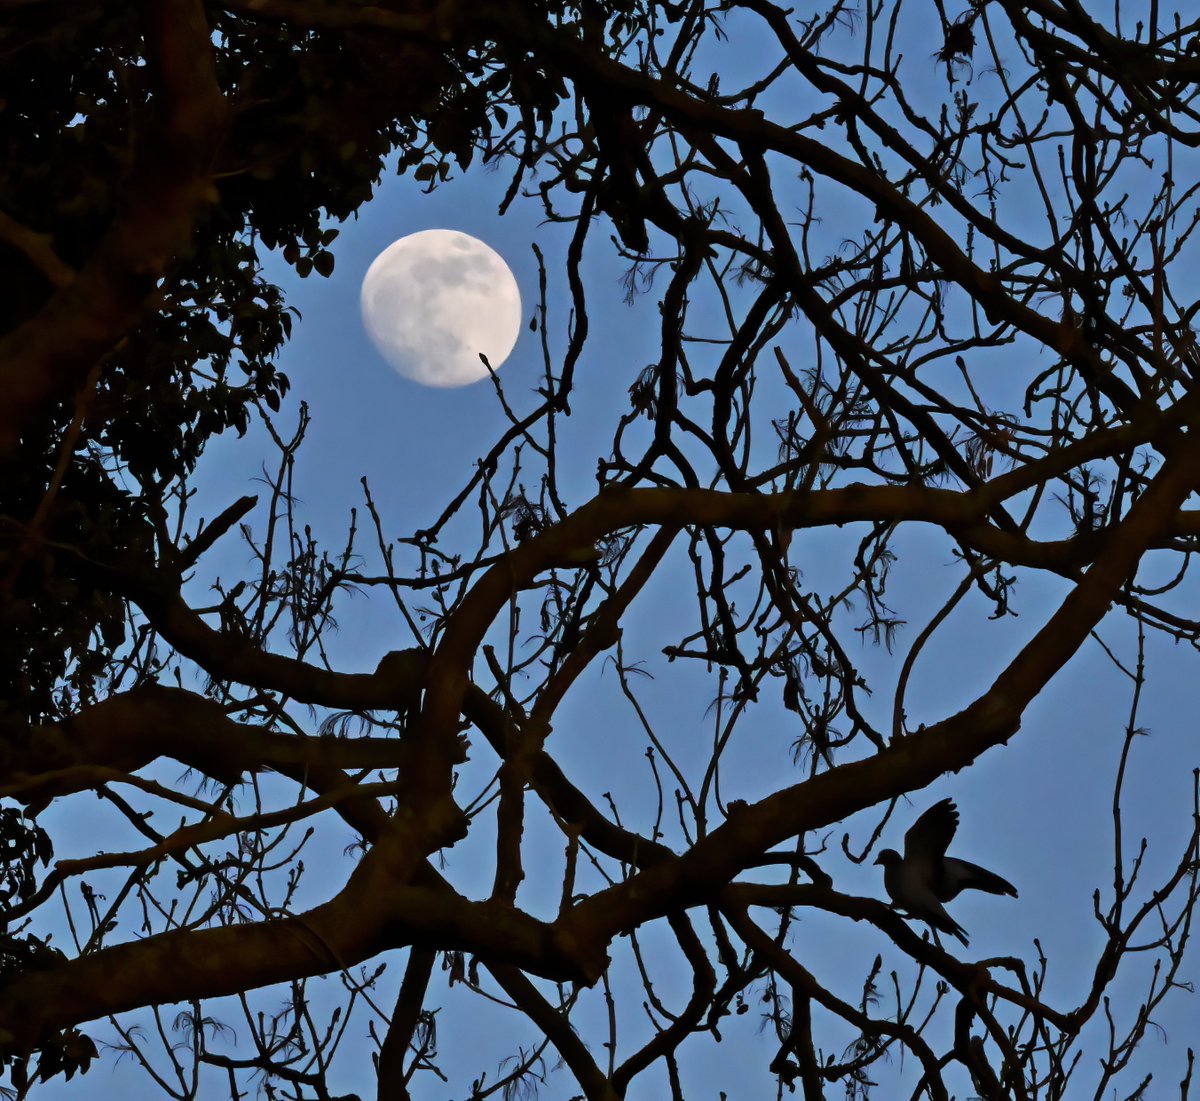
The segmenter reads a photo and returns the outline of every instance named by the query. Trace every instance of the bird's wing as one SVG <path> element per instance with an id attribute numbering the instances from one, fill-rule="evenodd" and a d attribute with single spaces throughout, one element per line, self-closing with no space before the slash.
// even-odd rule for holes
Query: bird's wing
<path id="1" fill-rule="evenodd" d="M 942 859 L 957 829 L 959 816 L 952 799 L 945 799 L 935 804 L 922 814 L 906 833 L 904 858 L 906 862 L 936 863 Z"/>
<path id="2" fill-rule="evenodd" d="M 935 885 L 935 893 L 941 901 L 949 901 L 966 889 L 976 889 L 998 895 L 1010 895 L 1016 898 L 1018 893 L 1015 887 L 1002 877 L 980 866 L 970 862 L 948 857 L 942 861 L 942 875 Z"/>

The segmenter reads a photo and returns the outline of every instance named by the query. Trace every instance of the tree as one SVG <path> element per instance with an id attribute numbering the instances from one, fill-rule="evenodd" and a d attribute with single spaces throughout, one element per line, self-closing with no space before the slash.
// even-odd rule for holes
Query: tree
<path id="1" fill-rule="evenodd" d="M 234 1096 L 334 1097 L 354 1006 L 369 1000 L 379 1098 L 421 1095 L 438 1066 L 438 1004 L 465 991 L 510 1003 L 543 1037 L 470 1095 L 526 1089 L 561 1058 L 566 1094 L 618 1098 L 645 1079 L 682 1097 L 686 1061 L 754 1000 L 765 1009 L 778 1090 L 867 1096 L 875 1074 L 898 1074 L 913 1097 L 1062 1098 L 1086 1075 L 1088 1089 L 1143 1094 L 1137 1049 L 1184 976 L 1197 888 L 1197 806 L 1177 808 L 1178 849 L 1157 881 L 1122 832 L 1122 789 L 1155 636 L 1197 645 L 1188 569 L 1200 532 L 1200 394 L 1190 292 L 1200 28 L 1150 6 L 1101 15 L 1072 0 L 830 4 L 803 14 L 762 0 L 723 3 L 171 0 L 132 6 L 5 2 L 0 251 L 6 295 L 0 349 L 0 583 L 3 587 L 3 868 L 0 1042 L 15 1093 L 93 1062 L 92 1022 L 113 1015 L 128 1049 L 151 1061 L 126 1012 L 151 1011 L 174 1070 L 158 1084 L 181 1097 L 218 1082 Z M 484 162 L 512 173 L 505 202 L 536 201 L 571 233 L 565 268 L 573 314 L 533 411 L 518 414 L 435 524 L 396 543 L 366 488 L 373 551 L 355 527 L 333 552 L 306 533 L 290 471 L 304 433 L 274 360 L 291 332 L 284 296 L 259 270 L 263 250 L 278 250 L 300 276 L 332 272 L 335 225 L 362 207 L 390 158 L 426 188 Z M 874 899 L 838 889 L 840 870 L 873 856 L 897 801 L 1021 738 L 1025 711 L 1101 628 L 1132 700 L 1113 791 L 1114 867 L 1094 906 L 1102 941 L 1087 983 L 1065 1005 L 1048 994 L 1046 957 L 975 960 Z M 585 251 L 614 248 L 627 264 L 629 296 L 659 306 L 661 347 L 648 368 L 617 361 L 630 394 L 588 500 L 570 498 L 558 438 L 591 334 Z M 605 665 L 638 717 L 659 794 L 657 807 L 607 799 L 562 764 L 557 713 Z M 1023 581 L 1046 574 L 1058 596 L 1003 663 L 980 646 L 968 706 L 918 725 L 905 686 L 958 607 L 978 637 L 1003 630 Z M 643 644 L 622 625 L 689 571 L 695 599 L 671 624 L 670 675 L 708 675 L 716 735 L 671 741 L 641 706 Z M 254 422 L 272 433 L 280 463 L 263 501 L 245 496 L 199 527 L 186 508 L 212 438 Z M 56 863 L 39 811 L 93 791 L 146 839 L 142 849 Z M 322 645 L 355 591 L 391 599 L 414 639 L 367 671 L 331 667 Z M 792 713 L 793 769 L 756 800 L 724 800 L 720 770 L 760 714 Z M 918 530 L 936 532 L 938 590 L 919 629 L 904 627 L 887 583 Z M 357 839 L 332 898 L 302 905 L 301 831 L 349 828 Z M 814 914 L 884 950 L 829 983 L 794 930 Z M 258 568 L 199 608 L 191 579 L 240 525 Z M 538 851 L 557 853 L 558 908 L 536 913 L 520 897 Z M 474 834 L 495 853 L 486 898 L 460 878 L 454 849 Z M 797 556 L 827 529 L 839 584 L 809 585 Z M 233 1048 L 208 1001 L 237 994 L 250 1043 Z M 61 898 L 85 901 L 70 954 L 50 940 Z M 877 826 L 829 854 L 820 837 L 870 807 Z M 462 782 L 469 744 L 497 781 L 482 797 Z M 176 785 L 138 774 L 165 758 L 192 771 Z M 338 976 L 345 1004 L 327 1010 L 309 980 Z M 147 813 L 165 798 L 187 821 L 165 831 Z M 1118 984 L 1147 955 L 1155 962 L 1137 996 Z M 182 1050 L 162 1027 L 162 1005 L 181 1005 Z M 687 987 L 660 997 L 668 955 Z M 100 897 L 95 877 L 119 873 L 119 889 Z M 1171 1072 L 1189 1088 L 1191 1052 Z M 403 960 L 399 984 L 378 964 Z"/>

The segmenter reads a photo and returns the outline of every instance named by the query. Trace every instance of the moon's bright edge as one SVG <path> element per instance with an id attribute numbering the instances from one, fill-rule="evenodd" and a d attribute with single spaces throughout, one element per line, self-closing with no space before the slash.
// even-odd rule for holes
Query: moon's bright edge
<path id="1" fill-rule="evenodd" d="M 463 232 L 433 228 L 406 236 L 392 243 L 372 262 L 363 280 L 360 299 L 364 328 L 383 358 L 400 374 L 424 385 L 447 388 L 464 386 L 488 376 L 480 353 L 497 369 L 510 354 L 520 331 L 522 308 L 517 282 L 503 258 L 485 243 Z"/>

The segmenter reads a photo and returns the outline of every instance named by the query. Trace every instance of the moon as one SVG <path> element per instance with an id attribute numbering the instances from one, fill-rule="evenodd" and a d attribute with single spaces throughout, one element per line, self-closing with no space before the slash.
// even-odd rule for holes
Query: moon
<path id="1" fill-rule="evenodd" d="M 430 229 L 401 237 L 380 253 L 368 268 L 361 287 L 361 310 L 365 330 L 382 357 L 401 375 L 424 385 L 443 388 L 462 387 L 489 375 L 479 356 L 482 352 L 495 370 L 507 359 L 519 334 L 522 310 L 518 284 L 504 259 L 480 239 L 452 229 Z"/>

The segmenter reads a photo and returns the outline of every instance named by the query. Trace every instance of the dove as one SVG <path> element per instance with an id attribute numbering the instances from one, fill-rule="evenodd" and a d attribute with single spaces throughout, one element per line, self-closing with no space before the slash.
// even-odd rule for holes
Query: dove
<path id="1" fill-rule="evenodd" d="M 931 807 L 921 815 L 905 835 L 903 856 L 891 849 L 882 850 L 874 863 L 884 866 L 884 887 L 894 903 L 913 917 L 926 922 L 935 929 L 956 936 L 966 947 L 969 943 L 965 930 L 946 912 L 943 904 L 953 899 L 964 889 L 977 889 L 993 894 L 1017 897 L 1017 889 L 1001 876 L 970 862 L 945 855 L 959 823 L 959 814 L 952 799 L 944 799 Z"/>

